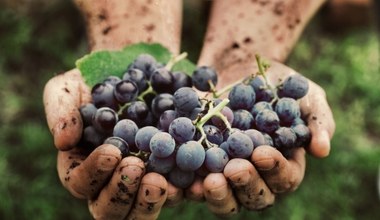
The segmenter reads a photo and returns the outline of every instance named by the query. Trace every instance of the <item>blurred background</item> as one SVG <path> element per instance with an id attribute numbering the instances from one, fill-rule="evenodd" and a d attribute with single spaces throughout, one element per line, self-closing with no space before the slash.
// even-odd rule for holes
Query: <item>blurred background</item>
<path id="1" fill-rule="evenodd" d="M 322 8 L 308 26 L 288 60 L 286 64 L 318 83 L 326 90 L 328 100 L 333 110 L 337 126 L 330 156 L 324 159 L 318 159 L 308 156 L 305 179 L 298 190 L 288 195 L 279 196 L 274 207 L 260 212 L 244 211 L 230 219 L 380 219 L 379 175 L 380 171 L 380 118 L 379 21 L 380 10 L 375 11 L 375 3 L 369 0 L 332 0 Z M 56 151 L 46 123 L 42 101 L 43 85 L 56 74 L 74 68 L 74 61 L 87 53 L 86 37 L 82 18 L 71 1 L 55 0 L 0 0 L 0 176 L 0 219 L 90 219 L 86 201 L 74 199 L 60 184 L 56 171 Z M 195 1 L 187 0 L 184 9 L 183 51 L 188 51 L 191 59 L 195 62 L 201 45 L 205 28 L 210 1 Z M 185 202 L 175 208 L 165 208 L 159 219 L 195 219 L 199 218 L 218 219 L 207 210 L 206 205 Z"/>

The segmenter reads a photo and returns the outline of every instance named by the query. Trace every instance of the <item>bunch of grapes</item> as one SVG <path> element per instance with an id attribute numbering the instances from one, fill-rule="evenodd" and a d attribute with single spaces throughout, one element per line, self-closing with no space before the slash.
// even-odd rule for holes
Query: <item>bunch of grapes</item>
<path id="1" fill-rule="evenodd" d="M 128 67 L 122 78 L 115 76 L 110 76 L 94 86 L 91 91 L 92 97 L 92 102 L 81 107 L 80 110 L 84 124 L 84 129 L 81 142 L 92 150 L 103 143 L 112 144 L 121 150 L 123 157 L 130 155 L 138 156 L 145 161 L 149 172 L 156 172 L 162 174 L 174 185 L 181 188 L 186 188 L 192 184 L 196 175 L 204 176 L 211 172 L 222 172 L 228 161 L 233 158 L 249 158 L 255 147 L 262 145 L 270 145 L 279 150 L 285 157 L 289 157 L 293 149 L 308 145 L 311 138 L 310 132 L 305 122 L 301 118 L 300 108 L 297 100 L 303 97 L 308 92 L 308 81 L 299 74 L 289 76 L 280 84 L 273 88 L 267 81 L 265 73 L 267 67 L 258 58 L 259 72 L 226 87 L 219 91 L 214 90 L 217 83 L 217 74 L 213 68 L 205 66 L 199 67 L 193 72 L 191 77 L 183 72 L 171 72 L 170 66 L 159 63 L 151 56 L 147 54 L 141 54 Z M 200 97 L 193 87 L 200 91 L 208 92 L 210 97 Z M 228 93 L 228 98 L 220 98 L 224 93 Z"/>

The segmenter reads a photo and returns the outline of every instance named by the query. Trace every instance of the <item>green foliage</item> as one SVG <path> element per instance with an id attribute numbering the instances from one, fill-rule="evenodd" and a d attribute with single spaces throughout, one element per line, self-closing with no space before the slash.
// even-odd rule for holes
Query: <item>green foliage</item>
<path id="1" fill-rule="evenodd" d="M 119 51 L 98 51 L 85 56 L 76 62 L 77 67 L 80 71 L 85 80 L 88 85 L 92 86 L 99 82 L 99 79 L 103 79 L 110 75 L 115 75 L 121 77 L 126 71 L 128 66 L 138 55 L 143 54 L 149 54 L 153 56 L 157 61 L 162 63 L 166 63 L 170 60 L 171 56 L 170 52 L 160 44 L 152 44 L 141 43 L 128 46 Z M 190 74 L 195 70 L 195 65 L 186 59 L 183 59 L 177 63 L 173 66 L 173 70 L 180 70 Z"/>

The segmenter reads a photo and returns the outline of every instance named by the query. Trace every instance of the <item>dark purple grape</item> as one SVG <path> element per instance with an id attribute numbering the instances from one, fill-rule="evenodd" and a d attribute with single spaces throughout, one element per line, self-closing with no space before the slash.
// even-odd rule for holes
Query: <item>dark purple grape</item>
<path id="1" fill-rule="evenodd" d="M 289 149 L 295 147 L 297 138 L 296 134 L 293 129 L 286 127 L 281 127 L 275 131 L 273 135 L 274 146 L 278 149 Z"/>
<path id="2" fill-rule="evenodd" d="M 89 145 L 91 147 L 97 147 L 102 144 L 105 138 L 106 138 L 106 134 L 100 132 L 92 126 L 87 126 L 84 130 L 82 136 L 82 141 L 83 141 L 85 145 Z"/>
<path id="3" fill-rule="evenodd" d="M 172 94 L 174 92 L 173 89 L 174 79 L 173 75 L 170 71 L 165 68 L 157 68 L 152 74 L 150 78 L 150 82 L 153 89 L 155 91 L 158 93 L 168 93 Z"/>
<path id="4" fill-rule="evenodd" d="M 180 117 L 173 120 L 169 127 L 169 132 L 173 137 L 176 141 L 178 143 L 184 143 L 188 141 L 193 140 L 195 133 L 195 127 L 190 119 L 185 117 Z"/>
<path id="5" fill-rule="evenodd" d="M 97 110 L 93 117 L 92 123 L 95 128 L 100 132 L 107 134 L 113 133 L 112 132 L 114 127 L 118 121 L 118 116 L 116 112 L 112 109 L 108 107 L 104 107 L 97 109 Z"/>
<path id="6" fill-rule="evenodd" d="M 130 80 L 123 80 L 116 84 L 114 92 L 114 95 L 116 99 L 120 104 L 124 104 L 135 100 L 136 99 L 139 92 L 137 85 L 132 81 Z"/>
<path id="7" fill-rule="evenodd" d="M 291 127 L 294 131 L 296 133 L 297 139 L 296 143 L 296 147 L 306 147 L 310 144 L 311 138 L 311 134 L 310 130 L 306 125 L 302 124 L 298 124 L 296 125 Z"/>
<path id="8" fill-rule="evenodd" d="M 165 93 L 160 93 L 162 94 L 158 94 L 152 101 L 151 106 L 151 111 L 155 117 L 159 118 L 164 111 L 169 110 L 174 110 L 174 98 L 171 94 Z"/>
<path id="9" fill-rule="evenodd" d="M 201 91 L 210 91 L 211 88 L 209 82 L 212 82 L 215 87 L 216 85 L 218 80 L 217 79 L 217 75 L 216 71 L 212 68 L 207 66 L 200 66 L 202 67 L 198 67 L 193 73 L 192 78 L 192 82 L 195 87 L 196 88 Z"/>
<path id="10" fill-rule="evenodd" d="M 192 171 L 182 171 L 180 168 L 176 167 L 174 169 L 169 172 L 168 177 L 169 181 L 175 186 L 179 188 L 184 189 L 188 188 L 194 181 L 195 177 L 195 173 Z"/>
<path id="11" fill-rule="evenodd" d="M 220 145 L 223 141 L 223 135 L 222 133 L 216 126 L 212 125 L 205 125 L 204 124 L 203 129 L 206 135 L 207 140 L 212 143 L 215 144 Z"/>
<path id="12" fill-rule="evenodd" d="M 192 80 L 190 76 L 183 72 L 182 72 L 176 71 L 178 72 L 173 72 L 174 82 L 173 86 L 173 90 L 174 92 L 178 90 L 179 88 L 186 87 L 192 87 Z"/>
<path id="13" fill-rule="evenodd" d="M 251 128 L 253 127 L 255 122 L 253 117 L 251 113 L 246 110 L 242 109 L 240 109 L 233 112 L 234 118 L 233 122 L 232 123 L 232 127 L 237 128 L 242 130 L 246 130 Z"/>
<path id="14" fill-rule="evenodd" d="M 173 138 L 169 133 L 165 132 L 159 132 L 152 136 L 152 137 L 150 141 L 150 150 L 156 157 L 163 158 L 167 157 L 173 153 L 175 149 L 176 144 L 174 139 Z"/>
<path id="15" fill-rule="evenodd" d="M 107 83 L 112 85 L 113 87 L 117 86 L 115 85 L 121 81 L 120 77 L 112 75 L 110 76 L 108 76 L 104 81 L 103 79 L 103 83 Z"/>
<path id="16" fill-rule="evenodd" d="M 265 145 L 268 145 L 274 147 L 274 143 L 272 137 L 268 134 L 264 132 L 262 132 L 263 135 L 265 139 Z"/>
<path id="17" fill-rule="evenodd" d="M 223 172 L 224 168 L 229 160 L 229 158 L 227 154 L 223 149 L 216 147 L 212 147 L 206 151 L 205 161 L 205 165 L 209 171 L 214 173 Z"/>
<path id="18" fill-rule="evenodd" d="M 280 125 L 280 121 L 278 115 L 274 111 L 266 109 L 264 109 L 258 113 L 255 119 L 257 129 L 260 131 L 270 134 L 271 134 L 278 129 Z"/>
<path id="19" fill-rule="evenodd" d="M 202 145 L 199 143 L 195 141 L 188 141 L 179 146 L 179 147 L 176 153 L 176 163 L 179 168 L 184 171 L 194 171 L 201 167 L 204 161 L 205 157 L 205 151 Z"/>
<path id="20" fill-rule="evenodd" d="M 114 127 L 113 132 L 113 136 L 116 136 L 121 138 L 127 142 L 131 151 L 135 151 L 137 150 L 135 144 L 135 137 L 138 130 L 138 128 L 135 122 L 131 120 L 127 119 L 125 119 L 118 121 L 118 122 Z"/>
<path id="21" fill-rule="evenodd" d="M 309 88 L 309 84 L 307 79 L 301 75 L 299 74 L 294 74 L 285 79 L 285 80 L 282 84 L 282 85 L 278 90 L 278 96 L 281 97 L 287 97 L 295 99 L 299 99 L 303 97 L 307 94 Z"/>
<path id="22" fill-rule="evenodd" d="M 162 174 L 166 174 L 170 172 L 175 166 L 175 155 L 173 154 L 168 157 L 162 158 L 157 157 L 153 154 L 150 154 L 150 155 L 147 161 L 147 170 L 150 172 L 156 172 Z"/>
<path id="23" fill-rule="evenodd" d="M 259 131 L 255 129 L 249 129 L 244 131 L 244 133 L 250 137 L 254 146 L 255 147 L 259 146 L 264 145 L 267 143 L 265 138 L 263 134 Z"/>
<path id="24" fill-rule="evenodd" d="M 140 93 L 144 91 L 148 88 L 148 83 L 146 78 L 145 75 L 142 70 L 134 68 L 130 68 L 132 69 L 128 69 L 128 70 L 123 76 L 123 80 L 130 80 L 134 82 L 137 85 L 139 92 Z"/>
<path id="25" fill-rule="evenodd" d="M 173 94 L 174 100 L 174 105 L 178 113 L 190 113 L 192 110 L 200 105 L 199 100 L 198 93 L 197 95 L 196 91 L 189 87 L 184 87 L 179 89 Z"/>
<path id="26" fill-rule="evenodd" d="M 240 83 L 232 88 L 232 89 L 229 93 L 229 97 L 228 95 L 229 101 L 230 99 L 229 105 L 232 110 L 236 110 L 240 109 L 251 110 L 255 102 L 255 98 L 256 96 L 254 90 L 250 85 L 246 85 L 242 83 Z"/>
<path id="27" fill-rule="evenodd" d="M 285 98 L 280 98 L 277 102 L 275 106 L 275 110 L 280 120 L 281 125 L 286 126 L 290 126 L 296 118 L 299 118 L 301 114 L 299 105 L 298 105 L 297 101 L 291 98 L 283 97 Z"/>
<path id="28" fill-rule="evenodd" d="M 257 113 L 258 113 L 263 110 L 265 109 L 272 110 L 272 106 L 269 102 L 263 101 L 258 101 L 260 102 L 256 102 L 251 110 L 251 115 L 252 113 L 253 117 L 256 117 Z"/>
<path id="29" fill-rule="evenodd" d="M 116 110 L 118 109 L 118 105 L 117 101 L 114 96 L 114 88 L 111 84 L 107 83 L 99 83 L 95 85 L 94 85 L 91 91 L 92 99 L 94 105 L 98 108 L 104 107 L 108 107 L 113 109 Z"/>
<path id="30" fill-rule="evenodd" d="M 143 123 L 150 113 L 150 111 L 148 107 L 145 102 L 141 101 L 132 101 L 129 106 L 122 111 L 122 117 L 132 120 L 140 127 L 144 124 L 145 123 Z"/>
<path id="31" fill-rule="evenodd" d="M 147 79 L 149 79 L 154 70 L 159 66 L 157 65 L 159 65 L 154 57 L 148 54 L 141 54 L 133 61 L 129 68 L 129 69 L 134 68 L 141 70 L 145 75 Z"/>
<path id="32" fill-rule="evenodd" d="M 156 127 L 151 126 L 147 126 L 138 130 L 135 137 L 135 143 L 138 149 L 146 152 L 150 152 L 150 141 L 153 136 L 157 133 L 160 132 Z"/>
<path id="33" fill-rule="evenodd" d="M 97 110 L 97 109 L 92 103 L 88 103 L 86 104 L 81 106 L 79 109 L 82 119 L 84 126 L 88 126 L 92 124 L 92 119 Z"/>
<path id="34" fill-rule="evenodd" d="M 229 155 L 234 158 L 246 158 L 250 157 L 253 151 L 253 146 L 254 148 L 252 141 L 249 136 L 240 131 L 236 131 L 229 136 L 227 140 L 228 146 L 228 150 L 227 148 L 228 155 Z"/>
<path id="35" fill-rule="evenodd" d="M 232 124 L 234 120 L 234 114 L 232 110 L 228 107 L 226 106 L 219 112 L 223 115 L 224 115 L 227 120 L 230 124 Z M 222 119 L 216 116 L 213 116 L 211 119 L 212 124 L 213 124 L 221 130 L 223 130 L 227 127 L 226 126 Z"/>
<path id="36" fill-rule="evenodd" d="M 117 147 L 121 152 L 123 158 L 127 156 L 129 153 L 129 148 L 128 143 L 124 140 L 122 138 L 113 136 L 114 137 L 108 137 L 104 142 L 104 144 L 110 144 Z"/>
<path id="37" fill-rule="evenodd" d="M 170 125 L 174 119 L 178 117 L 178 115 L 176 111 L 172 110 L 165 110 L 161 115 L 159 121 L 159 126 L 162 131 L 168 131 Z"/>

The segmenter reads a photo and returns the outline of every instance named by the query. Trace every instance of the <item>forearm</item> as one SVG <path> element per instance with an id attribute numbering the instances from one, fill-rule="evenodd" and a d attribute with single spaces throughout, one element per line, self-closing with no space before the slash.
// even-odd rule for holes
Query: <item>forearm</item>
<path id="1" fill-rule="evenodd" d="M 199 64 L 204 65 L 213 65 L 218 69 L 222 69 L 232 63 L 241 62 L 248 59 L 253 60 L 256 53 L 271 59 L 283 62 L 287 57 L 308 22 L 325 0 L 290 0 L 278 1 L 260 0 L 252 1 L 244 0 L 240 1 L 226 0 L 214 0 L 203 49 L 200 57 Z"/>
<path id="2" fill-rule="evenodd" d="M 92 51 L 107 49 L 113 50 L 122 48 L 126 45 L 142 42 L 153 43 L 159 43 L 165 46 L 173 53 L 178 53 L 180 46 L 180 34 L 182 10 L 182 0 L 167 1 L 165 0 L 100 0 L 95 1 L 87 0 L 75 0 L 75 2 L 85 18 L 90 49 Z"/>

